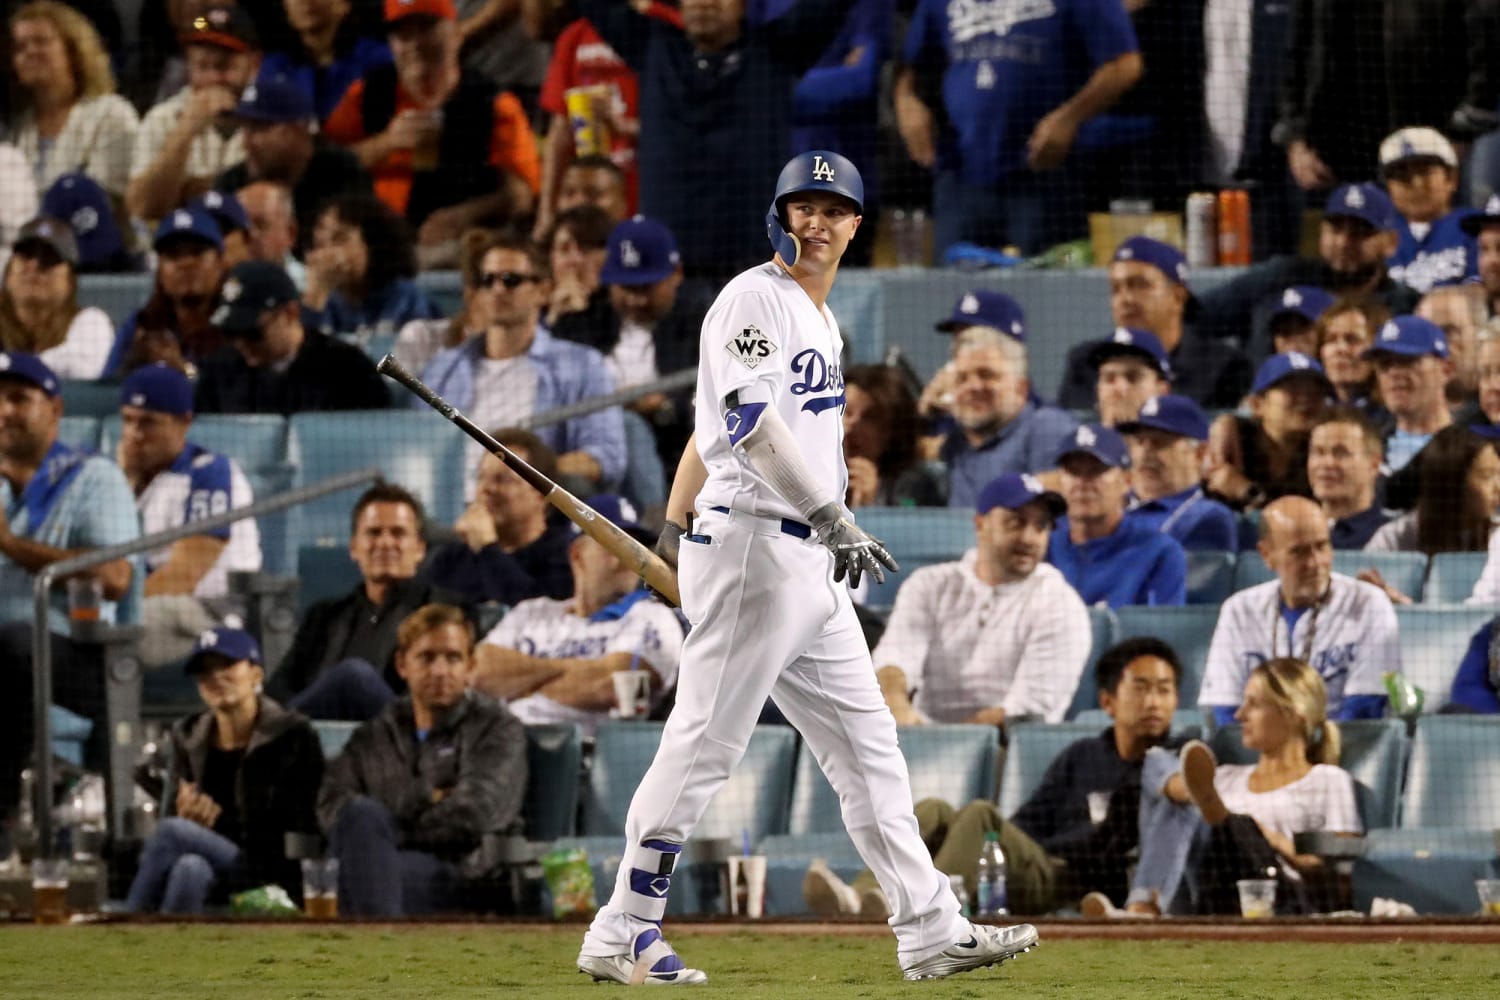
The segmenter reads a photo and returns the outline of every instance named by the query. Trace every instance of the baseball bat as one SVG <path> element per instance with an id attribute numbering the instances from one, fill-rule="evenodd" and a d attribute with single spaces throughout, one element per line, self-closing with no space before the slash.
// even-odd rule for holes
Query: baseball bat
<path id="1" fill-rule="evenodd" d="M 544 475 L 473 422 L 462 412 L 440 396 L 387 353 L 376 366 L 377 370 L 401 384 L 473 439 L 540 493 L 547 501 L 645 581 L 649 587 L 675 606 L 681 605 L 677 576 L 671 567 L 651 550 L 604 517 L 586 503 Z"/>

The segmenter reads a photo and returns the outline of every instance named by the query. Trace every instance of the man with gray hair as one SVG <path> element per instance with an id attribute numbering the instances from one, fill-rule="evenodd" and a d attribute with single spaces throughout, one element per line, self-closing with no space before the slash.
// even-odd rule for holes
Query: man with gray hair
<path id="1" fill-rule="evenodd" d="M 1485 327 L 1487 310 L 1485 292 L 1479 284 L 1438 286 L 1426 293 L 1416 307 L 1414 314 L 1438 326 L 1442 330 L 1447 343 L 1453 372 L 1445 387 L 1445 394 L 1450 407 L 1458 407 L 1473 403 L 1479 384 L 1478 340 L 1480 331 Z"/>
<path id="2" fill-rule="evenodd" d="M 1024 344 L 994 328 L 981 326 L 964 330 L 955 346 L 952 415 L 957 426 L 944 439 L 938 453 L 950 472 L 949 507 L 975 507 L 982 487 L 1004 473 L 1034 473 L 1051 468 L 1059 443 L 1068 437 L 1078 424 L 1066 411 L 1031 400 L 1027 365 L 1027 353 Z"/>

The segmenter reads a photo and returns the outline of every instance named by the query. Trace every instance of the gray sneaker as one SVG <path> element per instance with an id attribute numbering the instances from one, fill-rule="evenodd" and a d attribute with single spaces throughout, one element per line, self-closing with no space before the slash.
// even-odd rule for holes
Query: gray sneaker
<path id="1" fill-rule="evenodd" d="M 1039 943 L 1038 933 L 1031 924 L 996 927 L 970 923 L 969 937 L 903 971 L 906 980 L 923 980 L 944 978 L 955 974 L 995 965 L 1030 950 Z"/>
<path id="2" fill-rule="evenodd" d="M 708 978 L 703 971 L 686 967 L 662 936 L 660 930 L 653 927 L 638 934 L 629 952 L 603 957 L 580 954 L 577 960 L 578 971 L 592 976 L 595 981 L 609 981 L 627 985 L 693 985 L 706 983 Z"/>

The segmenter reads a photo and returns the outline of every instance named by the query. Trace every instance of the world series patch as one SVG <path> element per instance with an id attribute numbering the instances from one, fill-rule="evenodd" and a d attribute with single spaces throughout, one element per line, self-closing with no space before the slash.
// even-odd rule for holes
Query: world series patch
<path id="1" fill-rule="evenodd" d="M 770 358 L 777 350 L 776 345 L 767 338 L 755 325 L 751 324 L 739 333 L 732 336 L 726 343 L 725 347 L 727 352 L 747 368 L 753 371 L 764 361 Z"/>

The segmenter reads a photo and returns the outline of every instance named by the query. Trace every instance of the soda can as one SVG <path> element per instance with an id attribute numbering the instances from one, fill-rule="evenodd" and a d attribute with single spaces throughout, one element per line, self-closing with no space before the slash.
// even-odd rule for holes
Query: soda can
<path id="1" fill-rule="evenodd" d="M 1186 233 L 1186 256 L 1189 267 L 1195 269 L 1215 266 L 1218 260 L 1217 199 L 1213 193 L 1198 192 L 1188 195 L 1185 209 Z"/>
<path id="2" fill-rule="evenodd" d="M 567 111 L 574 138 L 576 156 L 609 155 L 611 140 L 608 124 L 595 113 L 595 102 L 599 100 L 612 100 L 613 88 L 606 83 L 566 89 L 564 94 Z"/>
<path id="3" fill-rule="evenodd" d="M 1251 238 L 1248 193 L 1242 190 L 1226 189 L 1218 194 L 1218 262 L 1220 266 L 1247 266 L 1251 260 Z"/>

